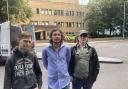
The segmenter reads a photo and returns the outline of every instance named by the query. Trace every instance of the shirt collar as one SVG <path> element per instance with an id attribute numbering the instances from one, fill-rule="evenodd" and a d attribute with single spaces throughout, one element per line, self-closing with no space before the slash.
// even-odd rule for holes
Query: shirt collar
<path id="1" fill-rule="evenodd" d="M 84 48 L 88 48 L 88 44 L 86 44 L 85 43 Z M 78 44 L 77 43 L 77 48 L 81 49 L 80 48 L 80 45 Z"/>
<path id="2" fill-rule="evenodd" d="M 65 45 L 62 43 L 60 47 L 61 48 Z M 49 47 L 52 48 L 52 44 L 49 44 Z"/>

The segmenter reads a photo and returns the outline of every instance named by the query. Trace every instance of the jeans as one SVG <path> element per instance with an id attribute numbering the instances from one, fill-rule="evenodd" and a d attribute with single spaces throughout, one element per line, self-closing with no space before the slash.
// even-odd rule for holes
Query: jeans
<path id="1" fill-rule="evenodd" d="M 92 87 L 93 83 L 90 82 L 86 79 L 80 79 L 76 77 L 73 77 L 72 87 L 74 87 L 71 89 L 81 89 L 83 86 L 83 89 L 92 89 Z"/>
<path id="2" fill-rule="evenodd" d="M 63 88 L 61 89 L 70 89 L 70 86 L 68 85 Z M 48 87 L 48 89 L 53 89 L 49 87 Z"/>

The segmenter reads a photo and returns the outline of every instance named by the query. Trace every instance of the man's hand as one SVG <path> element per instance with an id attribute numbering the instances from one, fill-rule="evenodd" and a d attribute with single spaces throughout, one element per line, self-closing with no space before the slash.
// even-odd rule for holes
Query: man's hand
<path id="1" fill-rule="evenodd" d="M 37 87 L 35 88 L 33 89 L 40 89 Z"/>
<path id="2" fill-rule="evenodd" d="M 71 75 L 70 77 L 70 82 L 74 81 L 73 80 L 73 77 Z"/>

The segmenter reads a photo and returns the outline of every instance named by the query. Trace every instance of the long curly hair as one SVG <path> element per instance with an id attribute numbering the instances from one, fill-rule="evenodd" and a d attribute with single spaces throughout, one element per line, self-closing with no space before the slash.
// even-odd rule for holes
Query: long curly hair
<path id="1" fill-rule="evenodd" d="M 52 44 L 53 43 L 52 36 L 54 32 L 59 31 L 61 35 L 61 39 L 60 43 L 63 43 L 64 38 L 63 31 L 62 33 L 61 29 L 57 28 L 56 28 L 52 29 L 52 30 L 50 34 L 50 38 L 49 42 Z"/>

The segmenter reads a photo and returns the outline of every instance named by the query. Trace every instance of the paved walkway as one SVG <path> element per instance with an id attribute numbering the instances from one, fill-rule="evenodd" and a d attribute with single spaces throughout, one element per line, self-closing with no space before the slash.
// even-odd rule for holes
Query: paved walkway
<path id="1" fill-rule="evenodd" d="M 128 38 L 123 39 L 122 37 L 110 37 L 106 38 L 89 38 L 89 42 L 91 42 L 95 41 L 93 42 L 98 41 L 96 42 L 101 41 L 106 41 L 104 42 L 109 41 L 113 41 L 124 40 L 128 40 Z M 37 40 L 37 43 L 48 43 L 50 41 L 48 40 Z M 68 43 L 68 42 L 67 41 L 67 43 Z"/>
<path id="2" fill-rule="evenodd" d="M 103 57 L 99 57 L 99 61 L 102 63 L 123 63 L 123 60 L 117 58 Z M 118 41 L 123 41 L 121 40 L 108 40 L 104 41 L 102 40 L 100 41 L 91 41 L 88 43 L 96 43 L 101 42 L 99 43 L 104 42 Z M 36 47 L 41 47 L 41 48 L 46 46 L 50 43 L 45 43 L 41 42 L 43 43 L 39 42 L 36 44 Z M 42 56 L 41 57 L 42 53 L 38 51 L 37 53 L 37 57 L 40 59 Z M 75 45 L 77 43 L 63 43 L 69 46 Z M 127 38 L 127 40 L 128 40 L 128 39 Z"/>

